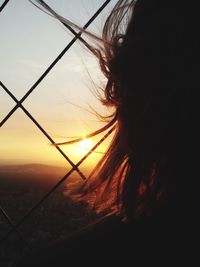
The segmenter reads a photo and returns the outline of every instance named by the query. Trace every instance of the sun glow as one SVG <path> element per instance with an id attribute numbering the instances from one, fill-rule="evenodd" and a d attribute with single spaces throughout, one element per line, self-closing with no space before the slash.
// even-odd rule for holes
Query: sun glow
<path id="1" fill-rule="evenodd" d="M 87 152 L 92 149 L 94 145 L 92 141 L 89 139 L 83 139 L 79 144 L 79 146 L 81 150 L 83 153 L 86 152 Z"/>

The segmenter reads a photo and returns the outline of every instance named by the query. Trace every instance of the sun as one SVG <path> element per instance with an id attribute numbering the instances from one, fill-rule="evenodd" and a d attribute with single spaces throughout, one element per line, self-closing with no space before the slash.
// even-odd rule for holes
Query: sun
<path id="1" fill-rule="evenodd" d="M 94 145 L 92 141 L 89 139 L 85 139 L 81 141 L 79 145 L 80 145 L 81 150 L 84 152 L 91 150 Z"/>

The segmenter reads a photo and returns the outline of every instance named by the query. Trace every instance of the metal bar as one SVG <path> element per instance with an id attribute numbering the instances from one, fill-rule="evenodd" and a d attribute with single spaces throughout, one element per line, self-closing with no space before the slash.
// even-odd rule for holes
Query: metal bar
<path id="1" fill-rule="evenodd" d="M 5 0 L 1 6 L 0 9 L 0 13 L 2 11 L 9 1 L 10 0 Z"/>

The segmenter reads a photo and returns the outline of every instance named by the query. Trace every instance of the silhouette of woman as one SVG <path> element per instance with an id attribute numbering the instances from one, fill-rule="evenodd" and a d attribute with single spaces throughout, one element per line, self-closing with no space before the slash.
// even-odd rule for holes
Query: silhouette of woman
<path id="1" fill-rule="evenodd" d="M 197 93 L 200 86 L 200 58 L 198 34 L 199 19 L 196 2 L 180 1 L 141 0 L 135 1 L 119 0 L 106 21 L 101 40 L 86 31 L 101 47 L 97 52 L 100 62 L 100 66 L 108 80 L 105 90 L 105 97 L 102 101 L 106 105 L 116 107 L 111 124 L 115 125 L 115 136 L 108 150 L 93 175 L 82 188 L 77 198 L 86 199 L 95 192 L 95 207 L 98 212 L 104 211 L 107 215 L 101 222 L 87 228 L 76 235 L 37 253 L 24 259 L 18 266 L 62 266 L 70 261 L 78 265 L 80 260 L 82 264 L 92 266 L 97 264 L 120 263 L 127 264 L 139 260 L 141 264 L 147 259 L 149 264 L 159 262 L 162 267 L 166 261 L 183 259 L 195 252 L 195 246 L 191 247 L 194 242 L 196 228 L 195 223 L 197 211 L 197 159 L 195 151 L 197 147 Z M 46 8 L 43 1 L 36 1 Z M 70 25 L 77 27 L 66 20 Z M 58 16 L 61 21 L 64 19 Z"/>

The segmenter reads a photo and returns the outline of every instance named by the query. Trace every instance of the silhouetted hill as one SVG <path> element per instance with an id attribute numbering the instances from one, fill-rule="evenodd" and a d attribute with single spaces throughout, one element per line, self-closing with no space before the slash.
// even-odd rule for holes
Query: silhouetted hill
<path id="1" fill-rule="evenodd" d="M 22 186 L 22 184 L 30 186 L 46 186 L 48 187 L 53 185 L 54 183 L 60 179 L 70 170 L 64 167 L 47 165 L 40 164 L 34 163 L 36 164 L 11 165 L 0 165 L 0 180 L 1 190 L 3 189 L 2 186 L 4 187 L 9 185 L 9 187 L 15 187 L 15 190 L 18 186 Z"/>
<path id="2" fill-rule="evenodd" d="M 33 174 L 37 173 L 41 174 L 46 173 L 51 173 L 58 174 L 66 170 L 66 168 L 58 166 L 47 165 L 34 163 L 32 164 L 12 165 L 0 165 L 0 173 L 13 173 L 13 172 L 18 174 L 29 173 L 33 173 Z"/>

